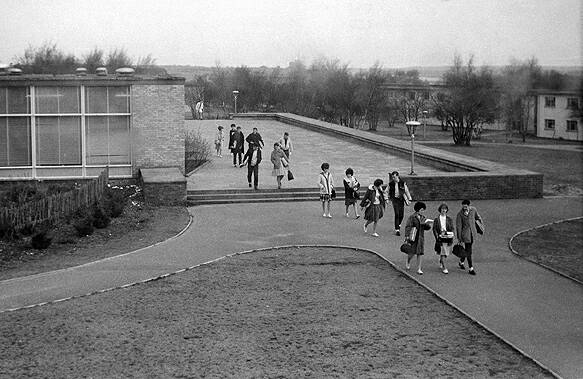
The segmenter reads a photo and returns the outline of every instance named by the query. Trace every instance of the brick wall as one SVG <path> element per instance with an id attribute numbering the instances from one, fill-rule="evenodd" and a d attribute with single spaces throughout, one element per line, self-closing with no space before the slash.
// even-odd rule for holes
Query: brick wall
<path id="1" fill-rule="evenodd" d="M 134 84 L 132 88 L 132 108 L 133 174 L 137 175 L 139 169 L 145 167 L 178 167 L 183 169 L 184 165 L 184 88 L 183 84 Z"/>

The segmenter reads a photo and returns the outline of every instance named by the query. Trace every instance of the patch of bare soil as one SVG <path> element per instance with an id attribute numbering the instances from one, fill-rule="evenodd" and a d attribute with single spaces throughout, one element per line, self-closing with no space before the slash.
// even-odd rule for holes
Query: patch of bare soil
<path id="1" fill-rule="evenodd" d="M 569 276 L 583 282 L 583 218 L 558 223 L 535 229 L 522 233 L 512 240 L 512 247 L 518 254 L 536 263 L 543 264 Z"/>
<path id="2" fill-rule="evenodd" d="M 501 378 L 534 377 L 551 377 L 548 373 L 530 361 L 374 255 L 341 248 L 292 248 L 235 256 L 154 282 L 56 304 L 0 314 L 0 375 L 6 377 L 41 376 L 47 378 L 82 377 L 108 378 L 113 377 L 228 377 L 247 378 L 254 377 L 287 378 L 310 377 L 497 377 Z"/>
<path id="3" fill-rule="evenodd" d="M 103 229 L 96 229 L 92 236 L 78 237 L 74 228 L 69 224 L 63 223 L 50 233 L 53 238 L 53 243 L 47 249 L 39 250 L 33 249 L 30 244 L 30 238 L 9 242 L 0 240 L 0 280 L 29 275 L 75 266 L 100 259 L 125 253 L 165 240 L 177 234 L 188 224 L 189 218 L 188 210 L 184 207 L 154 207 L 146 205 L 139 201 L 130 201 L 120 217 L 111 219 L 111 225 Z"/>

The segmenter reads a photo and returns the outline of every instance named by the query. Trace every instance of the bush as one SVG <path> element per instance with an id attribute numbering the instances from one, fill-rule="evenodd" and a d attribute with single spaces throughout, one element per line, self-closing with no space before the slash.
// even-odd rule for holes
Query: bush
<path id="1" fill-rule="evenodd" d="M 185 136 L 185 172 L 189 173 L 204 163 L 208 161 L 212 151 L 210 143 L 203 137 L 199 130 L 195 132 L 188 132 Z"/>
<path id="2" fill-rule="evenodd" d="M 85 208 L 83 208 L 76 211 L 71 223 L 76 230 L 79 236 L 85 236 L 90 235 L 94 232 L 93 217 L 91 213 Z"/>
<path id="3" fill-rule="evenodd" d="M 11 240 L 15 239 L 17 235 L 16 231 L 13 225 L 0 221 L 0 239 Z"/>
<path id="4" fill-rule="evenodd" d="M 115 189 L 108 187 L 105 192 L 101 204 L 102 208 L 109 217 L 116 218 L 122 214 L 125 207 L 127 203 L 127 197 L 125 194 L 123 189 Z"/>
<path id="5" fill-rule="evenodd" d="M 49 231 L 47 230 L 42 230 L 33 234 L 31 241 L 31 244 L 33 248 L 39 250 L 48 248 L 51 244 L 53 238 L 49 236 Z"/>
<path id="6" fill-rule="evenodd" d="M 97 205 L 94 205 L 92 214 L 93 218 L 93 226 L 99 229 L 102 229 L 107 227 L 110 223 L 110 217 L 100 205 L 96 204 Z"/>

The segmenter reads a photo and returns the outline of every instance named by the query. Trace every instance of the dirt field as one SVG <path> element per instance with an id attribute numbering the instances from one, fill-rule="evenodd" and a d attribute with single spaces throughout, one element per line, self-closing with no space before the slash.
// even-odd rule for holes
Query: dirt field
<path id="1" fill-rule="evenodd" d="M 274 250 L 232 257 L 161 280 L 106 293 L 26 310 L 0 314 L 0 378 L 30 377 L 59 378 L 93 377 L 98 378 L 137 377 L 141 378 L 206 377 L 279 377 L 283 378 L 316 377 L 416 378 L 421 377 L 500 377 L 549 377 L 546 372 L 470 321 L 374 255 L 347 249 L 316 248 Z"/>

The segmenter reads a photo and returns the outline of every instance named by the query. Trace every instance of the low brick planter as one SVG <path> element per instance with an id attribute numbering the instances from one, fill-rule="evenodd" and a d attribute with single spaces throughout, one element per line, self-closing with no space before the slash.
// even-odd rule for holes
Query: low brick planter
<path id="1" fill-rule="evenodd" d="M 177 167 L 170 167 L 168 168 L 144 168 L 140 169 L 140 179 L 145 201 L 150 204 L 157 205 L 184 205 L 186 202 L 186 179 Z"/>

